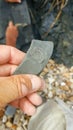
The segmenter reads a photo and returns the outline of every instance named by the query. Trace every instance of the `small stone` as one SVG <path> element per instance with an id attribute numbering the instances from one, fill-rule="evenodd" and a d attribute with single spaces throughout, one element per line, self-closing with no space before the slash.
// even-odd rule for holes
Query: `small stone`
<path id="1" fill-rule="evenodd" d="M 15 113 L 16 109 L 17 108 L 13 108 L 15 107 L 9 105 L 6 109 L 5 114 L 8 116 L 13 117 Z"/>
<path id="2" fill-rule="evenodd" d="M 22 130 L 24 129 L 20 126 L 21 127 L 17 127 L 16 130 Z"/>
<path id="3" fill-rule="evenodd" d="M 0 130 L 6 130 L 5 127 L 5 125 L 3 124 L 0 125 Z"/>
<path id="4" fill-rule="evenodd" d="M 70 69 L 70 71 L 72 71 L 73 73 L 73 65 Z"/>
<path id="5" fill-rule="evenodd" d="M 65 101 L 66 99 L 67 101 L 67 97 L 66 94 L 63 93 L 59 95 L 59 98 Z"/>
<path id="6" fill-rule="evenodd" d="M 65 86 L 67 84 L 65 82 L 61 82 L 61 86 Z"/>
<path id="7" fill-rule="evenodd" d="M 59 85 L 59 84 L 56 80 L 55 83 L 54 83 L 57 88 Z"/>
<path id="8" fill-rule="evenodd" d="M 48 73 L 49 70 L 45 67 L 43 70 L 43 72 Z"/>
<path id="9" fill-rule="evenodd" d="M 8 116 L 4 115 L 2 121 L 4 123 L 6 123 L 7 119 L 7 117 Z"/>
<path id="10" fill-rule="evenodd" d="M 69 91 L 71 89 L 67 86 L 59 86 L 59 88 L 65 91 Z"/>
<path id="11" fill-rule="evenodd" d="M 70 81 L 66 81 L 66 85 L 70 87 L 71 86 L 71 82 Z"/>
<path id="12" fill-rule="evenodd" d="M 40 76 L 44 76 L 45 74 L 45 72 L 41 72 Z"/>
<path id="13" fill-rule="evenodd" d="M 24 115 L 22 115 L 20 119 L 21 122 L 24 122 L 25 118 L 24 120 Z"/>
<path id="14" fill-rule="evenodd" d="M 28 123 L 27 119 L 23 124 L 23 126 L 24 130 L 28 130 L 26 129 L 28 124 Z"/>
<path id="15" fill-rule="evenodd" d="M 50 63 L 51 64 L 55 64 L 55 61 L 51 59 L 50 58 L 48 65 Z"/>
<path id="16" fill-rule="evenodd" d="M 50 84 L 51 84 L 56 80 L 52 77 L 48 78 Z"/>
<path id="17" fill-rule="evenodd" d="M 71 109 L 73 109 L 73 105 L 72 104 Z"/>
<path id="18" fill-rule="evenodd" d="M 18 125 L 20 121 L 21 117 L 19 112 L 19 114 L 16 113 L 16 115 L 14 117 L 13 123 L 16 125 Z"/>
<path id="19" fill-rule="evenodd" d="M 27 126 L 23 126 L 24 130 L 27 130 Z"/>
<path id="20" fill-rule="evenodd" d="M 72 96 L 67 99 L 72 102 L 73 102 L 73 96 Z"/>
<path id="21" fill-rule="evenodd" d="M 49 69 L 50 69 L 50 65 L 49 63 L 45 66 Z"/>
<path id="22" fill-rule="evenodd" d="M 53 97 L 56 96 L 56 91 L 53 89 L 52 91 Z"/>
<path id="23" fill-rule="evenodd" d="M 6 124 L 6 127 L 11 128 L 12 127 L 12 123 L 8 121 Z"/>
<path id="24" fill-rule="evenodd" d="M 49 85 L 49 90 L 52 90 L 53 89 L 51 85 Z"/>
<path id="25" fill-rule="evenodd" d="M 12 130 L 16 130 L 17 126 L 18 125 L 13 124 L 11 128 Z"/>
<path id="26" fill-rule="evenodd" d="M 49 91 L 48 96 L 49 98 L 53 98 L 53 94 L 52 91 Z"/>

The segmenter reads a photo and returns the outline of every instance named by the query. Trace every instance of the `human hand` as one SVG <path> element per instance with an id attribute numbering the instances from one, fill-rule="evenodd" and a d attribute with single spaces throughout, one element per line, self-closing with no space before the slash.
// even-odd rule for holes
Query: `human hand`
<path id="1" fill-rule="evenodd" d="M 34 114 L 36 110 L 36 109 L 35 105 L 36 106 L 40 105 L 42 103 L 42 99 L 41 98 L 37 93 L 38 90 L 43 89 L 45 85 L 43 80 L 38 77 L 34 75 L 18 75 L 10 76 L 14 71 L 19 64 L 20 64 L 22 60 L 25 55 L 24 53 L 20 51 L 13 47 L 1 45 L 0 48 L 1 52 L 0 50 L 0 77 L 1 75 L 0 82 L 0 108 L 4 107 L 9 103 L 14 106 L 19 108 L 23 110 L 24 112 L 25 113 L 29 115 L 33 115 Z"/>
<path id="2" fill-rule="evenodd" d="M 38 90 L 42 90 L 44 86 L 44 82 L 39 78 L 37 76 L 31 75 L 14 75 L 16 76 L 12 76 L 0 78 L 0 108 L 2 108 L 6 106 L 8 104 L 10 104 L 17 108 L 19 108 L 25 113 L 29 115 L 33 115 L 36 111 L 36 107 L 34 106 L 37 106 L 41 104 L 42 102 L 42 100 L 40 96 L 36 93 Z"/>
<path id="3" fill-rule="evenodd" d="M 16 47 L 16 42 L 18 35 L 18 30 L 16 26 L 14 25 L 12 21 L 10 21 L 8 26 L 6 30 L 6 45 L 10 45 L 14 47 Z"/>

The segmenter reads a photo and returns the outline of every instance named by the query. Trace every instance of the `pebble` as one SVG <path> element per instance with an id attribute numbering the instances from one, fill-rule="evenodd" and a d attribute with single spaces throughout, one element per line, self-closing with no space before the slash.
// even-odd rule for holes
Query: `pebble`
<path id="1" fill-rule="evenodd" d="M 5 130 L 5 125 L 3 124 L 0 125 L 0 130 Z"/>
<path id="2" fill-rule="evenodd" d="M 53 94 L 52 91 L 49 91 L 48 96 L 49 98 L 53 98 Z"/>
<path id="3" fill-rule="evenodd" d="M 67 84 L 65 82 L 61 82 L 61 86 L 65 86 Z"/>
<path id="4" fill-rule="evenodd" d="M 5 114 L 2 119 L 2 122 L 5 123 L 7 122 L 7 116 Z"/>
<path id="5" fill-rule="evenodd" d="M 20 114 L 16 114 L 14 117 L 13 124 L 14 124 L 18 125 L 20 121 Z"/>
<path id="6" fill-rule="evenodd" d="M 59 88 L 65 91 L 69 91 L 69 87 L 67 86 L 59 86 Z"/>
<path id="7" fill-rule="evenodd" d="M 52 77 L 48 78 L 49 83 L 51 84 L 56 80 Z"/>
<path id="8" fill-rule="evenodd" d="M 11 128 L 12 130 L 16 130 L 17 126 L 18 125 L 13 124 Z"/>
<path id="9" fill-rule="evenodd" d="M 68 98 L 68 100 L 73 102 L 73 96 L 72 96 Z"/>
<path id="10" fill-rule="evenodd" d="M 22 130 L 24 129 L 20 126 L 21 127 L 17 127 L 16 130 Z"/>
<path id="11" fill-rule="evenodd" d="M 11 128 L 12 127 L 12 123 L 8 121 L 7 123 L 6 121 L 6 127 Z"/>

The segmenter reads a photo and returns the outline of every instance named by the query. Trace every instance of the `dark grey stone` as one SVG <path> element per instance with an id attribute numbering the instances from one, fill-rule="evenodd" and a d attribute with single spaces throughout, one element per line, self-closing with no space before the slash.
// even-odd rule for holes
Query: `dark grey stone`
<path id="1" fill-rule="evenodd" d="M 31 46 L 30 47 L 28 51 L 27 52 L 26 56 L 23 60 L 23 61 L 19 66 L 14 73 L 15 74 L 28 74 L 26 73 L 31 74 L 39 74 L 48 62 L 50 57 L 51 57 L 51 56 L 53 52 L 53 42 L 49 41 L 44 41 L 36 40 L 32 40 Z"/>
<path id="2" fill-rule="evenodd" d="M 13 117 L 14 113 L 15 115 L 16 108 L 12 107 L 13 106 L 8 106 L 6 109 L 5 114 L 8 116 Z"/>
<path id="3" fill-rule="evenodd" d="M 24 2 L 23 0 L 21 4 L 15 4 L 11 5 L 11 9 L 13 20 L 15 24 L 20 24 L 25 25 L 23 24 L 30 25 L 31 23 L 30 17 L 27 4 L 26 0 L 24 0 Z"/>

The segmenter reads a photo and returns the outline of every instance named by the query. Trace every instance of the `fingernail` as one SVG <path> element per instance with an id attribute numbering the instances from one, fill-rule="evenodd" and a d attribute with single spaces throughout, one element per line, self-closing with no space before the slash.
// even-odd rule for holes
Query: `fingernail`
<path id="1" fill-rule="evenodd" d="M 34 76 L 33 75 L 31 80 L 32 84 L 32 89 L 34 90 L 35 89 L 36 90 L 45 88 L 45 84 L 44 80 L 39 78 L 40 77 Z"/>
<path id="2" fill-rule="evenodd" d="M 32 76 L 31 80 L 32 84 L 32 90 L 36 90 L 36 89 L 40 88 L 41 85 L 41 81 L 38 77 Z"/>
<path id="3" fill-rule="evenodd" d="M 41 105 L 43 101 L 41 97 L 39 96 L 36 101 L 37 105 L 36 103 L 37 106 Z"/>
<path id="4" fill-rule="evenodd" d="M 29 116 L 33 116 L 36 112 L 36 108 L 32 107 L 32 109 L 27 113 L 25 113 Z"/>
<path id="5" fill-rule="evenodd" d="M 22 96 L 26 96 L 28 92 L 28 89 L 22 82 L 21 89 L 22 93 L 21 91 Z"/>

